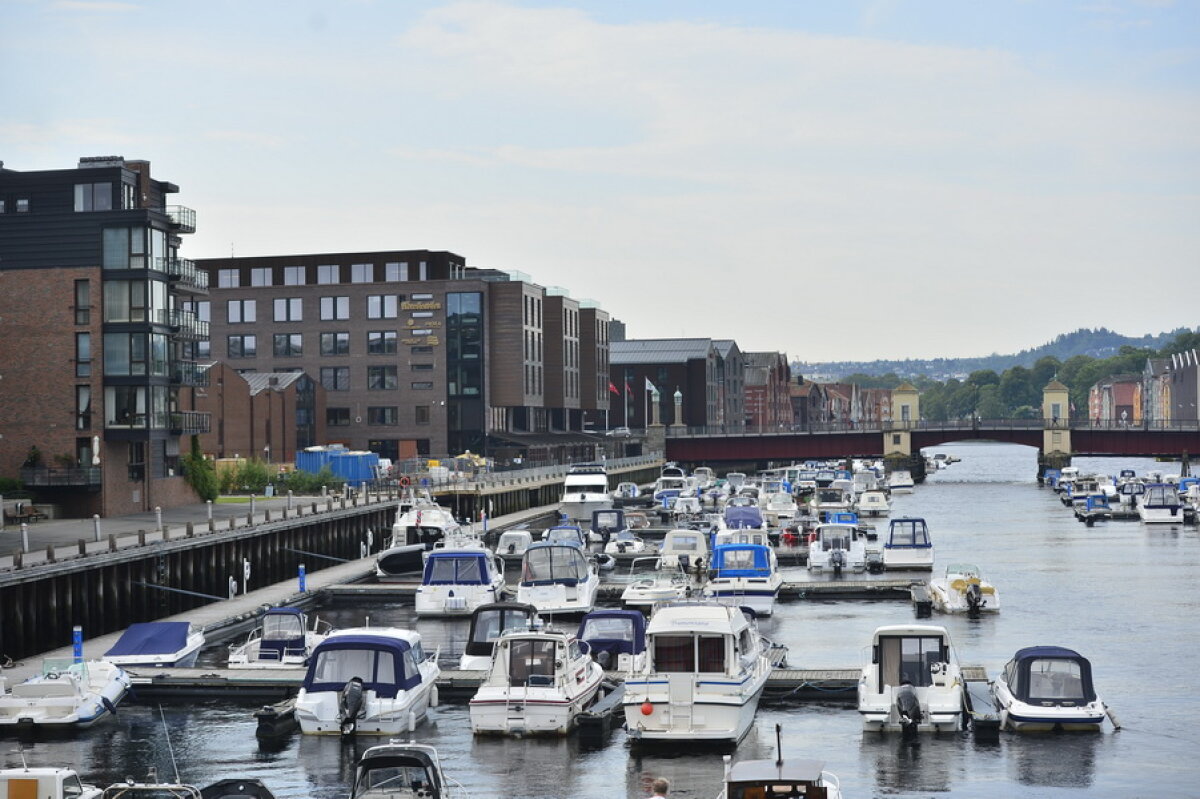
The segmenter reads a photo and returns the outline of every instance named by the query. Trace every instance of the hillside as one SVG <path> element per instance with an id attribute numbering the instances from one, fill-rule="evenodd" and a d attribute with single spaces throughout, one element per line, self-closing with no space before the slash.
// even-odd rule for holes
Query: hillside
<path id="1" fill-rule="evenodd" d="M 1032 367 L 1038 359 L 1048 356 L 1064 361 L 1076 355 L 1084 355 L 1096 358 L 1107 358 L 1117 354 L 1123 346 L 1159 350 L 1181 333 L 1190 332 L 1186 327 L 1167 332 L 1139 337 L 1125 336 L 1103 327 L 1096 329 L 1081 329 L 1061 335 L 1041 346 L 1006 355 L 994 354 L 988 356 L 968 358 L 881 360 L 872 361 L 792 362 L 793 373 L 816 379 L 836 379 L 852 374 L 883 375 L 891 373 L 904 378 L 924 376 L 940 380 L 956 377 L 962 378 L 976 370 L 991 370 L 999 373 L 1014 366 Z"/>

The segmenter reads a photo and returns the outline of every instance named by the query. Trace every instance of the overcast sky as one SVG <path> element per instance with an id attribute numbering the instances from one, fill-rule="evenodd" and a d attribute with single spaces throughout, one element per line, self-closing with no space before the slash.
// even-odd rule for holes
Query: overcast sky
<path id="1" fill-rule="evenodd" d="M 187 257 L 422 248 L 452 250 L 475 266 L 524 271 L 539 283 L 596 300 L 637 337 L 734 337 L 744 350 L 781 350 L 801 360 L 987 355 L 1035 346 L 1079 326 L 1105 326 L 1133 335 L 1199 324 L 1200 4 L 1167 0 L 780 2 L 369 2 L 0 0 L 0 161 L 17 170 L 72 168 L 79 156 L 115 154 L 152 161 L 155 176 L 181 186 L 177 201 L 198 210 L 198 232 L 184 243 Z"/>

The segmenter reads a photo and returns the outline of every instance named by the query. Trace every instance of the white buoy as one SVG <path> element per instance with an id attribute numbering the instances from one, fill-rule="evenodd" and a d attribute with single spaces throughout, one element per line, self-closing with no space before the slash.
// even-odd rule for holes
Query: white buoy
<path id="1" fill-rule="evenodd" d="M 1120 723 L 1111 709 L 1106 703 L 1102 703 L 1106 714 L 1113 725 L 1115 731 L 1121 730 L 1122 728 Z"/>

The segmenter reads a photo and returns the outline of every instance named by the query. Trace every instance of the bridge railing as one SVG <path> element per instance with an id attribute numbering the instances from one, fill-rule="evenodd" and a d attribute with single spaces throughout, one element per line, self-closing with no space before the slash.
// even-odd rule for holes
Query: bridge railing
<path id="1" fill-rule="evenodd" d="M 745 426 L 667 427 L 666 434 L 668 438 L 770 436 L 803 434 L 808 435 L 929 431 L 1039 430 L 1046 429 L 1137 431 L 1200 431 L 1200 420 L 1150 420 L 1134 423 L 1115 420 L 1000 418 L 996 419 L 967 418 L 950 420 L 886 421 L 846 421 L 810 423 L 806 425 Z"/>

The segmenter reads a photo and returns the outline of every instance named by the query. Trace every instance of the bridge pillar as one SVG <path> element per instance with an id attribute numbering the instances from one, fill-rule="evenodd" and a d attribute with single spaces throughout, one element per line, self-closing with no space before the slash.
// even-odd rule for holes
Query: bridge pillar
<path id="1" fill-rule="evenodd" d="M 1045 470 L 1049 468 L 1060 468 L 1071 463 L 1072 448 L 1069 421 L 1070 414 L 1069 389 L 1055 378 L 1043 388 L 1043 443 L 1039 454 L 1037 480 L 1042 483 Z"/>

